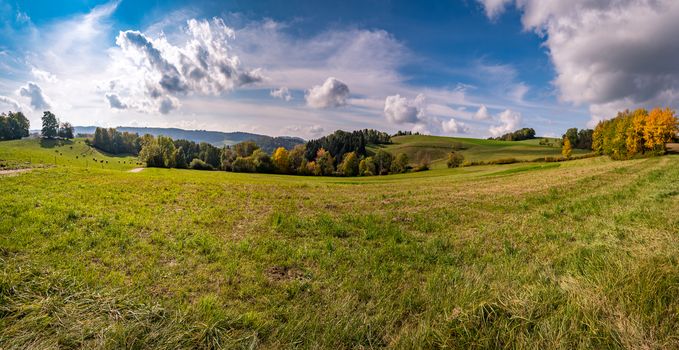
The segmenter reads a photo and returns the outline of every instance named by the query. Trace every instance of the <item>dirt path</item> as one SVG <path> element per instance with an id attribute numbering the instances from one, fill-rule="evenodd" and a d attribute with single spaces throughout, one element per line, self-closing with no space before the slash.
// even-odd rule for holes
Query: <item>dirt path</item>
<path id="1" fill-rule="evenodd" d="M 142 171 L 143 170 L 145 169 L 143 168 L 135 168 L 128 171 L 129 172 L 134 173 L 138 173 Z"/>
<path id="2" fill-rule="evenodd" d="M 25 168 L 23 169 L 18 169 L 4 170 L 0 170 L 0 175 L 8 175 L 31 171 L 33 169 Z"/>

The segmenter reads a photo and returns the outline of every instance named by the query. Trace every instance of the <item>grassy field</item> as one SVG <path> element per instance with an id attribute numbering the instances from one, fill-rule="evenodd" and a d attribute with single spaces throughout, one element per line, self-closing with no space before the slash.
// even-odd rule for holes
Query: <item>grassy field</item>
<path id="1" fill-rule="evenodd" d="M 85 139 L 78 138 L 74 140 L 47 140 L 31 139 L 8 141 L 1 141 L 0 146 L 0 168 L 26 168 L 36 166 L 60 166 L 94 168 L 125 171 L 142 165 L 136 157 L 108 155 L 101 152 L 85 143 Z"/>
<path id="2" fill-rule="evenodd" d="M 367 178 L 322 178 L 148 168 L 138 173 L 123 171 L 136 166 L 101 155 L 87 157 L 109 160 L 105 169 L 68 160 L 87 146 L 77 143 L 59 147 L 58 165 L 0 178 L 0 349 L 119 348 L 141 349 L 226 348 L 433 348 L 634 349 L 679 348 L 679 155 L 619 162 L 600 157 L 561 163 L 528 163 L 435 170 L 419 173 Z M 0 143 L 0 159 L 20 164 L 27 157 L 51 163 L 57 151 L 24 141 Z"/>
<path id="3" fill-rule="evenodd" d="M 393 143 L 388 145 L 383 145 L 379 147 L 393 154 L 406 153 L 413 164 L 418 164 L 423 157 L 428 157 L 432 164 L 432 168 L 445 168 L 447 156 L 451 151 L 458 150 L 464 155 L 466 160 L 473 161 L 492 161 L 505 158 L 515 158 L 519 160 L 532 160 L 538 158 L 561 156 L 561 149 L 557 139 L 548 139 L 554 144 L 551 146 L 539 145 L 541 138 L 537 139 L 520 141 L 501 141 L 477 139 L 421 135 L 410 135 L 404 136 L 392 137 Z M 584 154 L 588 151 L 573 149 L 573 155 Z M 371 147 L 370 150 L 376 151 L 378 147 Z"/>

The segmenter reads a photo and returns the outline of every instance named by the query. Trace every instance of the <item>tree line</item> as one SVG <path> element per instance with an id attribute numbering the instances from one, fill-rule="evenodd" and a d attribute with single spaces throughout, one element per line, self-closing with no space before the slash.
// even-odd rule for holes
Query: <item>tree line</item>
<path id="1" fill-rule="evenodd" d="M 341 145 L 334 139 L 330 144 L 341 150 L 348 150 L 339 159 L 323 147 L 318 148 L 314 156 L 309 159 L 307 145 L 301 144 L 290 150 L 280 146 L 270 155 L 251 140 L 234 145 L 218 148 L 208 143 L 197 143 L 186 140 L 173 140 L 169 137 L 145 135 L 139 139 L 141 147 L 139 158 L 150 167 L 177 168 L 186 168 L 200 170 L 217 170 L 252 173 L 267 173 L 321 176 L 366 176 L 402 173 L 412 169 L 409 165 L 409 160 L 407 154 L 400 154 L 395 157 L 383 150 L 379 150 L 372 156 L 366 154 L 362 155 L 357 151 L 349 150 L 357 144 Z M 412 170 L 425 170 L 424 167 Z M 347 143 L 353 139 L 347 138 Z"/>
<path id="2" fill-rule="evenodd" d="M 650 111 L 639 109 L 632 111 L 626 110 L 618 113 L 615 118 L 599 122 L 593 132 L 592 141 L 592 148 L 595 153 L 601 155 L 608 155 L 614 159 L 628 159 L 641 155 L 660 155 L 666 153 L 666 143 L 672 142 L 676 138 L 679 131 L 679 124 L 674 112 L 669 108 L 656 108 Z"/>
<path id="3" fill-rule="evenodd" d="M 533 128 L 523 128 L 512 132 L 510 132 L 498 137 L 494 138 L 489 138 L 489 140 L 508 141 L 519 141 L 524 140 L 531 139 L 535 138 L 536 133 Z"/>
<path id="4" fill-rule="evenodd" d="M 562 137 L 562 141 L 568 140 L 571 147 L 581 149 L 592 150 L 592 145 L 593 129 L 583 129 L 579 130 L 576 128 L 569 128 L 566 132 Z"/>
<path id="5" fill-rule="evenodd" d="M 20 139 L 29 135 L 29 129 L 30 125 L 29 121 L 22 112 L 15 112 L 9 111 L 6 115 L 4 112 L 0 114 L 0 140 L 11 140 Z"/>
<path id="6" fill-rule="evenodd" d="M 389 134 L 372 129 L 366 129 L 349 132 L 338 130 L 331 134 L 318 139 L 307 141 L 305 149 L 305 157 L 308 162 L 315 160 L 318 156 L 318 152 L 322 149 L 334 156 L 334 165 L 338 164 L 344 159 L 344 155 L 353 151 L 359 157 L 367 157 L 366 146 L 370 144 L 376 145 L 391 143 L 391 138 Z"/>

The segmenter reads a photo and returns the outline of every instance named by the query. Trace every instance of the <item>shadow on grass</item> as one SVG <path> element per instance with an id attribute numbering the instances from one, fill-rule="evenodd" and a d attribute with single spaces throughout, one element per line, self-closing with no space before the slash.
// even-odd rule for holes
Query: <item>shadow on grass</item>
<path id="1" fill-rule="evenodd" d="M 72 140 L 62 139 L 55 139 L 41 138 L 40 141 L 40 146 L 43 148 L 51 148 L 58 147 L 66 145 L 71 145 L 74 143 Z"/>

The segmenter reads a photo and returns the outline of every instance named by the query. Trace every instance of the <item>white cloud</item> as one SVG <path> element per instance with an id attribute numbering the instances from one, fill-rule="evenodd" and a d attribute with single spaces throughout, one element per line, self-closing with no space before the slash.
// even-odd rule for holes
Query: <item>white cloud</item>
<path id="1" fill-rule="evenodd" d="M 290 102 L 293 98 L 293 97 L 288 88 L 286 86 L 271 90 L 270 95 L 275 98 L 281 99 Z"/>
<path id="2" fill-rule="evenodd" d="M 45 82 L 54 83 L 58 81 L 57 77 L 53 74 L 43 70 L 33 67 L 31 70 L 32 75 L 39 80 Z"/>
<path id="3" fill-rule="evenodd" d="M 515 130 L 519 127 L 522 121 L 522 117 L 520 113 L 507 109 L 498 116 L 500 123 L 499 125 L 490 126 L 489 131 L 492 136 L 496 137 Z"/>
<path id="4" fill-rule="evenodd" d="M 494 19 L 498 17 L 499 15 L 503 13 L 507 5 L 513 1 L 511 0 L 478 0 L 482 5 L 486 14 L 489 18 Z"/>
<path id="5" fill-rule="evenodd" d="M 555 84 L 563 101 L 588 105 L 592 115 L 592 123 L 598 119 L 614 117 L 615 112 L 610 110 L 612 106 L 630 108 L 663 105 L 677 106 L 679 102 L 679 66 L 675 63 L 679 53 L 679 42 L 675 39 L 679 29 L 679 2 L 672 0 L 610 0 L 600 1 L 582 0 L 560 1 L 524 0 L 500 1 L 480 0 L 490 18 L 499 14 L 507 2 L 513 2 L 522 13 L 522 22 L 525 29 L 534 31 L 539 35 L 543 36 L 556 72 Z"/>
<path id="6" fill-rule="evenodd" d="M 417 123 L 425 116 L 425 96 L 422 94 L 418 94 L 415 99 L 410 100 L 397 94 L 395 95 L 386 97 L 384 105 L 384 115 L 389 122 L 394 124 Z"/>
<path id="7" fill-rule="evenodd" d="M 130 30 L 121 32 L 116 39 L 116 43 L 129 63 L 137 70 L 138 81 L 127 81 L 132 85 L 143 86 L 147 101 L 135 104 L 135 106 L 155 106 L 160 113 L 165 114 L 179 107 L 180 103 L 177 97 L 190 94 L 219 95 L 245 85 L 261 82 L 263 78 L 260 70 L 243 70 L 239 57 L 232 54 L 228 42 L 234 38 L 234 30 L 224 24 L 223 19 L 215 18 L 211 21 L 191 19 L 187 21 L 187 26 L 183 36 L 179 38 L 180 44 L 174 45 L 164 35 L 154 39 L 138 31 Z M 115 91 L 120 95 L 125 91 Z"/>
<path id="8" fill-rule="evenodd" d="M 317 85 L 308 90 L 305 96 L 308 106 L 314 108 L 331 108 L 343 106 L 347 104 L 347 99 L 350 95 L 350 91 L 347 85 L 333 77 L 329 77 L 322 85 Z"/>
<path id="9" fill-rule="evenodd" d="M 470 128 L 465 124 L 454 119 L 455 118 L 450 118 L 449 120 L 445 121 L 442 122 L 442 127 L 443 131 L 450 134 L 454 134 L 467 133 L 470 131 Z"/>
<path id="10" fill-rule="evenodd" d="M 7 96 L 4 96 L 0 95 L 0 104 L 6 105 L 15 110 L 20 110 L 21 108 L 19 102 L 14 99 Z"/>
<path id="11" fill-rule="evenodd" d="M 326 129 L 319 125 L 311 125 L 307 126 L 295 125 L 291 125 L 293 126 L 288 126 L 284 128 L 285 132 L 297 135 L 304 135 L 304 137 L 308 139 L 315 138 L 322 136 Z"/>
<path id="12" fill-rule="evenodd" d="M 481 120 L 483 121 L 492 119 L 492 117 L 488 111 L 487 107 L 485 105 L 481 105 L 473 117 L 476 120 Z"/>
<path id="13" fill-rule="evenodd" d="M 50 109 L 50 103 L 48 102 L 48 98 L 44 95 L 42 90 L 40 86 L 33 82 L 28 82 L 26 86 L 21 87 L 18 92 L 20 96 L 27 98 L 32 109 L 36 111 L 43 109 Z"/>

